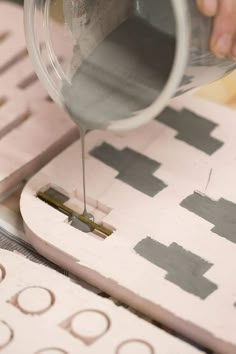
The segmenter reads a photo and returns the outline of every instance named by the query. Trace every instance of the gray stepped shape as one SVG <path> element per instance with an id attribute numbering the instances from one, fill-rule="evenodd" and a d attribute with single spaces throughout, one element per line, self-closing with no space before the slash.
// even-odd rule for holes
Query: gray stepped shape
<path id="1" fill-rule="evenodd" d="M 147 237 L 137 244 L 134 249 L 139 255 L 160 268 L 167 271 L 166 279 L 172 283 L 178 286 L 185 291 L 194 295 L 204 300 L 218 288 L 218 286 L 203 276 L 213 265 L 200 257 L 186 250 L 182 247 L 175 243 L 173 243 L 168 247 L 149 237 Z"/>
<path id="2" fill-rule="evenodd" d="M 195 192 L 195 193 L 183 200 L 180 205 L 184 208 L 204 219 L 214 225 L 216 225 L 210 230 L 214 233 L 236 244 L 236 204 L 230 201 L 226 200 L 222 198 L 217 201 L 212 200 L 206 196 L 203 196 Z"/>
<path id="3" fill-rule="evenodd" d="M 121 151 L 106 143 L 104 143 L 90 151 L 90 155 L 96 158 L 107 165 L 113 168 L 119 172 L 116 178 L 136 189 L 141 192 L 151 197 L 153 197 L 168 186 L 161 180 L 157 178 L 152 175 L 156 170 L 160 168 L 161 164 L 129 148 L 126 148 Z"/>
<path id="4" fill-rule="evenodd" d="M 221 148 L 224 143 L 215 138 L 210 135 L 211 133 L 218 125 L 186 109 L 179 111 L 170 108 L 166 108 L 156 119 L 156 120 L 172 128 L 178 132 L 176 138 L 204 152 L 209 155 L 211 155 Z"/>

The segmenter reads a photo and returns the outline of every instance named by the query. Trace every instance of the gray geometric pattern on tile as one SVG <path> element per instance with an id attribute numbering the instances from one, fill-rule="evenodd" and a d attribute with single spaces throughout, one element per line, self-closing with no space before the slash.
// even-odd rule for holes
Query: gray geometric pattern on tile
<path id="1" fill-rule="evenodd" d="M 204 152 L 210 156 L 223 146 L 223 142 L 222 142 L 215 138 L 210 136 L 211 133 L 218 125 L 188 110 L 184 109 L 179 112 L 170 108 L 166 108 L 156 119 L 156 120 L 178 131 L 176 138 Z"/>
<path id="2" fill-rule="evenodd" d="M 155 265 L 167 271 L 166 279 L 178 286 L 185 291 L 194 295 L 204 300 L 218 288 L 218 286 L 203 276 L 213 265 L 200 257 L 186 250 L 182 247 L 175 243 L 173 243 L 168 247 L 149 237 L 147 237 L 137 244 L 134 249 L 138 254 Z"/>
<path id="3" fill-rule="evenodd" d="M 106 143 L 104 143 L 98 147 L 95 147 L 90 153 L 91 155 L 107 165 L 113 168 L 119 172 L 116 178 L 148 196 L 153 197 L 167 186 L 163 181 L 152 175 L 161 165 L 161 164 L 129 148 L 126 148 L 121 151 Z"/>
<path id="4" fill-rule="evenodd" d="M 179 204 L 184 208 L 206 220 L 210 223 L 216 225 L 210 230 L 214 233 L 236 244 L 236 204 L 230 201 L 226 200 L 222 198 L 218 201 L 214 201 L 207 197 L 208 196 L 203 196 L 197 193 L 195 193 L 188 197 Z"/>

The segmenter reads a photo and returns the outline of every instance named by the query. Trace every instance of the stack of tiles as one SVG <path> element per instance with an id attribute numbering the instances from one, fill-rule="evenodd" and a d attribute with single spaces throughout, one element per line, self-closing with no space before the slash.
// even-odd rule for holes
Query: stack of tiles
<path id="1" fill-rule="evenodd" d="M 138 316 L 122 306 L 82 288 L 56 272 L 30 262 L 23 257 L 0 249 L 0 352 L 6 354 L 20 353 L 29 354 L 75 354 L 79 353 L 90 354 L 106 353 L 113 354 L 125 354 L 129 353 L 142 354 L 204 354 L 205 352 L 168 333 Z"/>
<path id="2" fill-rule="evenodd" d="M 0 4 L 0 195 L 6 192 L 18 183 L 31 175 L 54 156 L 61 151 L 78 137 L 78 132 L 74 125 L 60 108 L 50 101 L 45 90 L 41 86 L 30 62 L 26 48 L 24 35 L 23 16 L 23 8 L 1 1 Z"/>

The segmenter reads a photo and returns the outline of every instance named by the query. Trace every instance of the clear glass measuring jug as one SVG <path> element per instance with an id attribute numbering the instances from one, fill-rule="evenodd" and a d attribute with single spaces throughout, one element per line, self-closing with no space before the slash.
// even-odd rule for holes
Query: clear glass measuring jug
<path id="1" fill-rule="evenodd" d="M 234 68 L 235 64 L 228 60 L 218 59 L 211 55 L 208 49 L 208 42 L 212 21 L 201 16 L 196 6 L 196 0 L 46 0 L 25 0 L 25 30 L 29 52 L 38 75 L 53 99 L 70 113 L 73 120 L 89 129 L 96 128 L 100 129 L 123 130 L 137 127 L 156 117 L 168 103 L 170 98 L 208 82 L 218 79 Z"/>

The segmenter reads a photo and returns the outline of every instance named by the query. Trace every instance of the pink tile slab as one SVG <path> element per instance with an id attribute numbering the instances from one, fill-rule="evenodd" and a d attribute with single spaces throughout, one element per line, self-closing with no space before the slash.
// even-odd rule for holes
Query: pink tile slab
<path id="1" fill-rule="evenodd" d="M 128 351 L 137 354 L 156 354 L 160 352 L 164 354 L 200 354 L 204 352 L 160 328 L 141 318 L 127 309 L 114 303 L 111 299 L 105 299 L 98 295 L 81 287 L 57 272 L 40 265 L 31 262 L 19 255 L 2 250 L 0 250 L 0 304 L 1 308 L 0 321 L 0 351 L 7 354 L 18 353 L 33 354 L 75 354 L 79 352 L 91 354 L 103 353 L 120 354 Z"/>
<path id="2" fill-rule="evenodd" d="M 157 121 L 153 121 L 147 126 L 127 135 L 104 132 L 92 132 L 86 138 L 88 151 L 98 148 L 105 143 L 119 153 L 126 149 L 141 155 L 155 163 L 160 164 L 151 175 L 166 183 L 166 187 L 151 197 L 120 178 L 127 171 L 132 174 L 132 160 L 119 171 L 113 166 L 116 162 L 115 154 L 110 155 L 106 163 L 88 154 L 86 155 L 88 197 L 110 208 L 110 212 L 101 221 L 117 229 L 112 235 L 105 240 L 101 241 L 70 226 L 66 216 L 35 197 L 37 191 L 49 184 L 60 187 L 75 198 L 74 190 L 81 194 L 81 182 L 80 147 L 78 143 L 71 146 L 33 177 L 23 191 L 21 199 L 21 208 L 28 240 L 45 256 L 144 313 L 219 353 L 232 354 L 236 351 L 235 331 L 236 325 L 235 306 L 236 300 L 235 263 L 236 238 L 234 225 L 236 224 L 235 211 L 236 206 L 235 187 L 235 140 L 231 139 L 236 129 L 236 124 L 231 111 L 218 105 L 187 96 L 186 103 L 184 99 L 172 103 L 176 120 L 182 107 L 198 116 L 196 124 L 203 124 L 202 132 L 207 135 L 207 141 L 211 143 L 213 138 L 220 142 L 214 153 L 210 154 L 204 151 L 195 139 L 188 142 L 189 135 L 182 139 L 177 136 L 181 127 L 175 129 Z M 134 183 L 150 167 L 148 163 L 132 176 Z M 208 125 L 214 128 L 208 135 L 203 128 Z"/>

